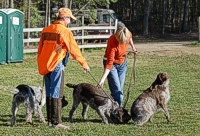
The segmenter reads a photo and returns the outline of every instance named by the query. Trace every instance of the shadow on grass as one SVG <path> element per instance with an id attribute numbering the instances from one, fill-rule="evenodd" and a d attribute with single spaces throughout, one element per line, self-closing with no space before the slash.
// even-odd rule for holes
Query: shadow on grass
<path id="1" fill-rule="evenodd" d="M 16 118 L 16 122 L 17 126 L 22 126 L 26 125 L 31 127 L 32 126 L 36 124 L 41 123 L 38 118 L 38 117 L 33 115 L 32 119 L 33 123 L 34 124 L 27 123 L 26 120 L 26 116 L 24 115 L 17 115 Z M 9 127 L 11 122 L 11 115 L 1 115 L 0 122 L 0 128 L 1 126 L 5 126 Z"/>
<path id="2" fill-rule="evenodd" d="M 102 120 L 100 119 L 88 119 L 86 120 L 78 118 L 74 118 L 73 121 L 73 123 L 87 123 L 85 122 L 98 123 L 103 124 Z M 117 125 L 133 125 L 133 121 L 132 123 L 131 120 L 127 123 L 121 124 L 110 123 L 110 124 Z M 68 119 L 69 118 L 63 118 L 62 121 L 65 122 L 69 122 Z"/>
<path id="3" fill-rule="evenodd" d="M 77 123 L 90 122 L 97 123 L 101 123 L 103 122 L 99 119 L 88 119 L 86 120 L 78 118 L 73 118 L 73 123 Z M 63 118 L 62 121 L 65 122 L 69 122 L 68 119 L 69 118 Z"/>

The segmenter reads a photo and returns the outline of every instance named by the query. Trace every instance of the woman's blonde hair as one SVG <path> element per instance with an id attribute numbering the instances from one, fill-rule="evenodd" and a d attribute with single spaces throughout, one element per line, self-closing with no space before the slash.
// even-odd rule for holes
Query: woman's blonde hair
<path id="1" fill-rule="evenodd" d="M 115 35 L 116 38 L 120 45 L 121 44 L 122 45 L 128 42 L 130 38 L 130 34 L 129 30 L 125 27 L 119 27 L 116 32 Z"/>

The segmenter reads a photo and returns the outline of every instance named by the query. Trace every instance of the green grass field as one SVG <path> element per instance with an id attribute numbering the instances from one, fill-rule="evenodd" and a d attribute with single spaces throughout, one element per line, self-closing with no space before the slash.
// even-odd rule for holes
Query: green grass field
<path id="1" fill-rule="evenodd" d="M 153 119 L 153 123 L 147 123 L 141 127 L 134 126 L 132 119 L 128 124 L 122 125 L 106 125 L 102 124 L 100 119 L 95 111 L 89 108 L 88 115 L 88 122 L 82 120 L 81 113 L 82 108 L 80 104 L 74 116 L 74 123 L 69 123 L 67 120 L 72 104 L 72 89 L 65 87 L 65 91 L 64 93 L 69 103 L 69 105 L 63 109 L 63 122 L 71 127 L 70 131 L 59 130 L 55 130 L 39 122 L 37 117 L 33 116 L 34 125 L 25 124 L 25 109 L 21 106 L 17 116 L 17 127 L 10 127 L 11 109 L 12 95 L 10 91 L 19 84 L 37 85 L 42 87 L 42 76 L 39 75 L 37 69 L 36 54 L 25 54 L 23 63 L 11 63 L 7 65 L 0 65 L 0 135 L 5 136 L 62 136 L 70 135 L 91 136 L 144 136 L 196 136 L 200 135 L 200 55 L 166 56 L 146 55 L 138 53 L 136 65 L 136 86 L 131 85 L 130 92 L 130 96 L 126 107 L 130 113 L 130 108 L 133 102 L 140 93 L 151 85 L 159 72 L 168 72 L 170 79 L 170 86 L 171 98 L 168 104 L 168 107 L 172 120 L 171 124 L 167 122 L 162 111 L 156 113 Z M 70 57 L 69 62 L 65 69 L 65 82 L 73 83 L 77 84 L 83 82 L 87 82 L 95 85 L 97 84 L 91 76 L 87 73 L 85 73 L 80 65 Z M 83 55 L 87 60 L 90 67 L 92 75 L 98 80 L 99 80 L 103 72 L 102 57 L 104 53 L 104 49 L 91 49 L 84 51 Z M 133 61 L 133 54 L 127 57 L 128 63 L 128 68 L 124 90 L 125 100 L 128 89 Z M 105 91 L 109 92 L 107 81 L 104 86 Z M 44 106 L 43 111 L 44 116 L 46 117 L 46 110 Z"/>

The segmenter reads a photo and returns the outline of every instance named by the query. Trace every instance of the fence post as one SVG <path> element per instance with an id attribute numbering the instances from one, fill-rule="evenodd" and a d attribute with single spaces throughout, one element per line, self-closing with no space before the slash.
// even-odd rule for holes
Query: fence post
<path id="1" fill-rule="evenodd" d="M 200 43 L 200 17 L 199 15 L 198 22 L 198 26 L 199 34 L 198 32 L 199 38 L 198 42 Z"/>

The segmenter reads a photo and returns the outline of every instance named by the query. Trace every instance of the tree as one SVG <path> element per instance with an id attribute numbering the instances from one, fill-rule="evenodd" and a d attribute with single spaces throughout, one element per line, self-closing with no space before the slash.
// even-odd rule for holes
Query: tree
<path id="1" fill-rule="evenodd" d="M 172 15 L 171 22 L 171 32 L 174 32 L 175 30 L 175 23 L 176 11 L 176 7 L 177 3 L 176 0 L 172 0 L 172 5 L 173 5 L 172 9 L 172 13 L 171 17 Z"/>
<path id="2" fill-rule="evenodd" d="M 199 9 L 200 5 L 200 1 L 198 0 L 198 16 L 200 16 L 200 7 Z"/>
<path id="3" fill-rule="evenodd" d="M 13 8 L 13 0 L 9 0 L 9 8 Z"/>
<path id="4" fill-rule="evenodd" d="M 46 0 L 46 4 L 45 17 L 45 27 L 49 25 L 50 25 L 50 0 Z"/>
<path id="5" fill-rule="evenodd" d="M 144 0 L 144 11 L 143 26 L 143 35 L 146 36 L 148 35 L 148 29 L 149 21 L 149 17 L 151 9 L 150 6 L 151 8 L 151 1 L 149 0 Z"/>
<path id="6" fill-rule="evenodd" d="M 161 31 L 162 34 L 167 33 L 174 33 L 187 32 L 190 30 L 196 30 L 198 24 L 197 19 L 200 15 L 200 0 L 50 0 L 16 0 L 0 0 L 0 8 L 14 8 L 20 10 L 24 13 L 24 27 L 43 27 L 49 25 L 54 18 L 55 17 L 52 8 L 56 7 L 58 8 L 63 7 L 67 7 L 71 9 L 74 15 L 78 10 L 76 17 L 84 15 L 82 14 L 87 14 L 89 23 L 94 23 L 96 20 L 96 8 L 109 8 L 115 11 L 117 16 L 118 20 L 123 21 L 128 28 L 135 34 L 141 34 L 141 33 L 145 36 L 152 32 L 157 33 Z M 40 17 L 44 17 L 42 21 L 40 21 Z M 87 13 L 82 11 L 90 11 Z M 82 20 L 79 17 L 78 21 Z"/>
<path id="7" fill-rule="evenodd" d="M 183 19 L 182 32 L 188 32 L 189 30 L 188 22 L 189 8 L 189 0 L 185 0 L 184 9 Z"/>
<path id="8" fill-rule="evenodd" d="M 161 34 L 164 34 L 165 30 L 165 26 L 166 22 L 165 23 L 166 11 L 166 0 L 163 0 L 163 6 L 162 19 L 162 25 Z"/>
<path id="9" fill-rule="evenodd" d="M 68 7 L 68 3 L 67 5 L 68 1 L 69 0 L 63 0 L 63 7 Z"/>

